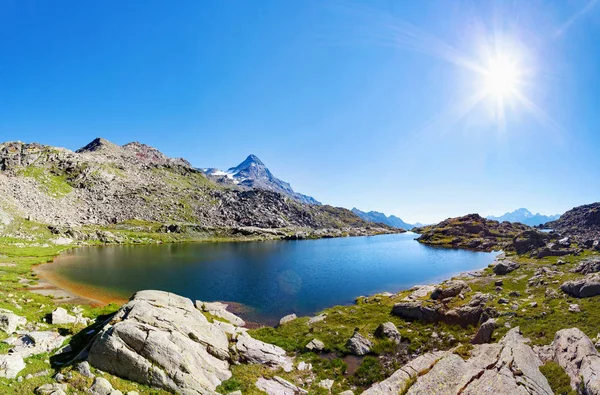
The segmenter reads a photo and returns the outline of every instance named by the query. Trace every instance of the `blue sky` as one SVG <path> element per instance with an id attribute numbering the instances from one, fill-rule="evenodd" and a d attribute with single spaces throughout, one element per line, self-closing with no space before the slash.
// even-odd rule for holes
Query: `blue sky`
<path id="1" fill-rule="evenodd" d="M 520 2 L 396 1 L 131 1 L 84 2 L 67 0 L 60 2 L 2 1 L 0 14 L 0 140 L 34 141 L 76 149 L 99 136 L 120 144 L 137 140 L 154 146 L 169 155 L 185 157 L 198 167 L 231 167 L 251 153 L 258 155 L 278 177 L 290 182 L 295 189 L 330 204 L 396 214 L 407 221 L 431 222 L 466 213 L 498 214 L 521 207 L 545 213 L 559 213 L 578 205 L 599 200 L 598 170 L 600 166 L 600 2 L 585 0 Z M 480 66 L 487 70 L 498 54 L 509 56 L 518 74 L 518 95 L 502 93 L 504 116 L 499 117 L 498 97 L 488 93 L 488 78 L 473 70 Z M 486 92 L 468 105 L 475 92 Z"/>

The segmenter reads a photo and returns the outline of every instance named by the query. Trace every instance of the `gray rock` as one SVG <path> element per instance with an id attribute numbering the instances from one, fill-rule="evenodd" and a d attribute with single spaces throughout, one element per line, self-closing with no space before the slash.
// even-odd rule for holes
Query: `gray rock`
<path id="1" fill-rule="evenodd" d="M 297 319 L 297 318 L 296 314 L 290 314 L 285 316 L 280 319 L 279 324 L 280 326 Z"/>
<path id="2" fill-rule="evenodd" d="M 427 285 L 423 286 L 419 285 L 418 286 L 414 286 L 411 290 L 412 292 L 404 299 L 407 300 L 416 300 L 424 298 L 430 293 L 432 293 L 436 288 L 436 286 L 432 285 Z"/>
<path id="3" fill-rule="evenodd" d="M 309 319 L 308 324 L 309 325 L 316 324 L 314 323 L 320 322 L 326 319 L 327 315 L 328 314 L 320 314 L 320 315 L 313 317 Z"/>
<path id="4" fill-rule="evenodd" d="M 568 310 L 569 312 L 573 312 L 577 313 L 581 312 L 580 306 L 577 304 L 570 304 Z"/>
<path id="5" fill-rule="evenodd" d="M 11 379 L 16 377 L 18 373 L 26 367 L 23 357 L 17 354 L 5 354 L 0 356 L 0 377 L 7 378 Z"/>
<path id="6" fill-rule="evenodd" d="M 510 301 L 508 299 L 504 298 L 500 298 L 499 300 L 498 298 L 498 303 L 501 304 L 508 304 Z"/>
<path id="7" fill-rule="evenodd" d="M 498 261 L 498 262 L 493 268 L 494 273 L 498 275 L 505 275 L 519 268 L 521 266 L 517 263 L 509 260 L 501 260 L 503 261 Z"/>
<path id="8" fill-rule="evenodd" d="M 383 395 L 404 393 L 409 387 L 414 379 L 430 370 L 441 358 L 448 355 L 448 352 L 437 351 L 439 352 L 428 353 L 418 357 L 409 362 L 390 376 L 390 377 L 383 381 L 374 385 L 362 393 L 364 395 Z"/>
<path id="9" fill-rule="evenodd" d="M 431 299 L 440 300 L 453 297 L 458 295 L 471 289 L 468 286 L 465 281 L 459 280 L 451 280 L 435 288 L 431 295 Z"/>
<path id="10" fill-rule="evenodd" d="M 590 274 L 581 279 L 573 280 L 565 282 L 561 286 L 561 290 L 566 293 L 574 297 L 579 298 L 583 298 L 592 297 L 600 294 L 600 273 L 593 273 L 595 274 Z"/>
<path id="11" fill-rule="evenodd" d="M 346 342 L 346 347 L 350 353 L 360 356 L 368 354 L 373 346 L 372 342 L 363 336 L 357 331 L 356 331 L 352 337 Z"/>
<path id="12" fill-rule="evenodd" d="M 323 342 L 317 339 L 312 339 L 305 347 L 307 350 L 316 352 L 320 352 L 324 350 L 325 346 Z"/>
<path id="13" fill-rule="evenodd" d="M 226 310 L 229 305 L 218 302 L 208 302 L 196 301 L 195 304 L 199 310 L 204 311 L 212 315 L 222 318 L 226 320 L 232 324 L 238 326 L 245 326 L 245 321 L 239 317 L 232 313 Z"/>
<path id="14" fill-rule="evenodd" d="M 307 394 L 308 392 L 285 380 L 277 376 L 275 376 L 272 380 L 266 379 L 262 377 L 258 379 L 256 383 L 255 382 L 256 387 L 265 392 L 269 395 L 290 395 Z"/>
<path id="15" fill-rule="evenodd" d="M 484 313 L 488 315 L 487 310 L 483 305 L 475 305 L 477 306 L 466 305 L 453 309 L 447 310 L 441 306 L 430 306 L 426 305 L 421 301 L 403 301 L 394 305 L 392 312 L 394 314 L 408 320 L 417 320 L 427 322 L 444 322 L 451 325 L 460 325 L 465 327 L 469 325 L 475 325 L 479 323 Z"/>
<path id="16" fill-rule="evenodd" d="M 9 310 L 4 309 L 0 309 L 0 330 L 1 330 L 10 335 L 16 331 L 18 327 L 24 326 L 28 321 L 23 317 L 18 316 Z"/>
<path id="17" fill-rule="evenodd" d="M 470 343 L 475 344 L 481 344 L 490 343 L 492 338 L 493 333 L 496 327 L 496 321 L 493 319 L 489 319 L 480 326 L 475 336 Z"/>
<path id="18" fill-rule="evenodd" d="M 347 391 L 340 392 L 339 395 L 354 395 L 354 392 L 350 390 L 345 390 Z"/>
<path id="19" fill-rule="evenodd" d="M 324 379 L 326 380 L 321 380 L 318 384 L 319 387 L 322 388 L 329 390 L 331 390 L 334 384 L 334 380 L 328 379 Z"/>
<path id="20" fill-rule="evenodd" d="M 78 363 L 75 366 L 75 370 L 81 374 L 82 375 L 89 378 L 95 377 L 93 373 L 91 372 L 91 368 L 89 362 L 85 361 Z"/>
<path id="21" fill-rule="evenodd" d="M 229 343 L 226 334 L 215 325 L 211 324 L 201 312 L 197 310 L 189 299 L 173 294 L 161 291 L 141 291 L 136 293 L 130 301 L 122 307 L 96 337 L 89 351 L 88 361 L 96 368 L 133 381 L 175 392 L 211 394 L 222 381 L 231 377 L 228 361 L 231 357 L 229 353 Z"/>
<path id="22" fill-rule="evenodd" d="M 35 393 L 39 395 L 61 395 L 66 394 L 67 388 L 68 390 L 68 385 L 66 384 L 61 384 L 54 383 L 50 384 L 45 384 L 35 389 Z"/>
<path id="23" fill-rule="evenodd" d="M 51 323 L 56 325 L 71 324 L 75 323 L 78 319 L 76 317 L 69 314 L 68 313 L 64 308 L 60 307 L 59 307 L 52 311 L 51 318 Z"/>
<path id="24" fill-rule="evenodd" d="M 589 274 L 593 273 L 600 272 L 600 260 L 596 259 L 590 259 L 592 260 L 588 260 L 581 262 L 574 270 L 573 268 L 573 272 L 578 273 L 585 274 Z"/>
<path id="25" fill-rule="evenodd" d="M 558 331 L 551 346 L 554 354 L 554 361 L 564 368 L 571 379 L 571 385 L 574 389 L 579 388 L 583 384 L 587 395 L 596 395 L 600 394 L 600 356 L 593 343 L 583 332 L 576 328 L 571 328 Z"/>
<path id="26" fill-rule="evenodd" d="M 410 362 L 387 379 L 373 386 L 362 394 L 379 395 L 397 393 L 405 393 L 409 395 L 433 394 L 444 395 L 466 394 L 470 395 L 491 394 L 524 394 L 551 395 L 552 391 L 546 379 L 539 371 L 539 367 L 542 363 L 520 334 L 518 328 L 513 328 L 496 344 L 475 345 L 470 357 L 467 361 L 455 354 L 448 352 L 428 353 Z"/>
<path id="27" fill-rule="evenodd" d="M 5 343 L 12 345 L 10 352 L 19 355 L 24 358 L 34 355 L 51 352 L 60 347 L 66 339 L 66 337 L 62 336 L 57 332 L 53 331 L 34 331 L 30 332 L 24 332 L 15 336 L 13 336 L 5 340 Z"/>
<path id="28" fill-rule="evenodd" d="M 111 395 L 114 389 L 111 384 L 107 379 L 100 377 L 96 377 L 92 385 L 89 389 L 88 392 L 93 395 Z"/>
<path id="29" fill-rule="evenodd" d="M 401 337 L 400 333 L 394 323 L 390 322 L 386 322 L 381 324 L 376 328 L 375 335 L 380 338 L 386 338 L 391 340 L 399 344 L 401 341 Z"/>
<path id="30" fill-rule="evenodd" d="M 253 338 L 245 332 L 243 332 L 238 335 L 235 347 L 243 362 L 266 365 L 277 368 L 281 367 L 284 371 L 289 372 L 293 369 L 293 362 L 291 358 L 286 356 L 285 350 L 277 346 L 259 341 Z"/>

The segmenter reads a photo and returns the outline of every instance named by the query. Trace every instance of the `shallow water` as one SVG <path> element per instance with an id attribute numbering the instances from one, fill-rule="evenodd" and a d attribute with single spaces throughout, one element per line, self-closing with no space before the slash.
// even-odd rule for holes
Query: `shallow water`
<path id="1" fill-rule="evenodd" d="M 198 243 L 143 246 L 113 246 L 80 248 L 59 258 L 44 269 L 65 283 L 77 285 L 75 292 L 85 293 L 85 289 L 100 289 L 114 299 L 129 298 L 136 290 L 155 289 L 170 291 L 193 299 L 208 301 L 216 300 L 234 302 L 234 311 L 249 321 L 272 324 L 286 314 L 309 315 L 332 305 L 352 303 L 357 296 L 387 291 L 394 292 L 419 284 L 436 282 L 461 272 L 485 267 L 493 261 L 495 254 L 462 250 L 429 247 L 414 241 L 415 233 L 396 235 L 294 241 L 277 241 L 234 243 Z"/>

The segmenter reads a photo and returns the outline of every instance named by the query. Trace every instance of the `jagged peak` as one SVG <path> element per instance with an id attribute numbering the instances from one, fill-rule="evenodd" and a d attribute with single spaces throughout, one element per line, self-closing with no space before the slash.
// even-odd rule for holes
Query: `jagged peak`
<path id="1" fill-rule="evenodd" d="M 83 147 L 79 149 L 76 151 L 77 153 L 90 152 L 94 152 L 102 150 L 108 148 L 113 148 L 118 147 L 117 145 L 105 139 L 98 137 Z"/>

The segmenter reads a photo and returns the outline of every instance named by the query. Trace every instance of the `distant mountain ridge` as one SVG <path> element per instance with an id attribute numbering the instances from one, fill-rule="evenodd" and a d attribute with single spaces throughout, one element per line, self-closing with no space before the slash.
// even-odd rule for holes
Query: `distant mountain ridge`
<path id="1" fill-rule="evenodd" d="M 254 189 L 261 189 L 281 193 L 303 203 L 318 205 L 322 204 L 312 197 L 294 191 L 290 184 L 275 177 L 262 161 L 256 155 L 250 154 L 245 160 L 238 165 L 225 171 L 215 168 L 210 168 L 198 169 L 212 180 L 221 184 L 233 184 Z"/>
<path id="2" fill-rule="evenodd" d="M 402 229 L 409 230 L 415 227 L 415 225 L 406 223 L 402 219 L 398 217 L 393 215 L 387 216 L 383 213 L 375 211 L 364 212 L 354 207 L 351 211 L 356 215 L 364 220 L 371 222 L 377 223 L 381 223 L 397 228 Z"/>
<path id="3" fill-rule="evenodd" d="M 533 214 L 528 209 L 524 208 L 520 208 L 512 212 L 508 212 L 503 215 L 498 217 L 494 216 L 487 216 L 486 218 L 491 220 L 495 220 L 501 222 L 505 221 L 512 222 L 519 222 L 531 226 L 535 226 L 558 219 L 561 215 L 544 215 L 539 213 Z"/>

